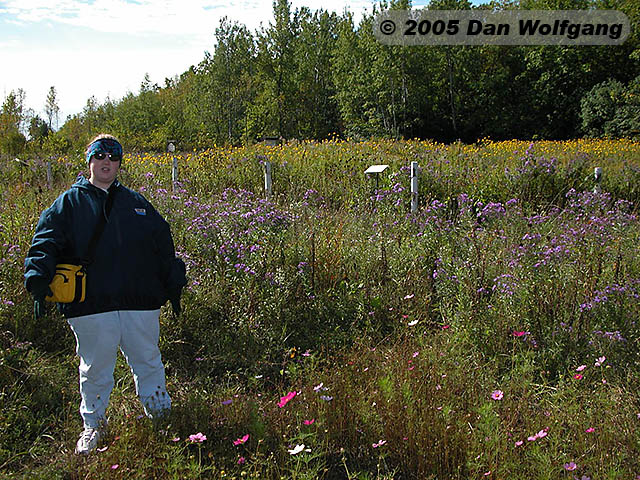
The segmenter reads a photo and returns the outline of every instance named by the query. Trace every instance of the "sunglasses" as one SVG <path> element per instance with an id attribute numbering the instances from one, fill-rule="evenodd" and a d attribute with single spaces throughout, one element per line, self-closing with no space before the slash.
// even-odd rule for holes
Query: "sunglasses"
<path id="1" fill-rule="evenodd" d="M 108 153 L 96 153 L 91 157 L 97 160 L 103 160 L 108 156 L 109 160 L 115 162 L 120 162 L 123 158 L 120 156 Z"/>

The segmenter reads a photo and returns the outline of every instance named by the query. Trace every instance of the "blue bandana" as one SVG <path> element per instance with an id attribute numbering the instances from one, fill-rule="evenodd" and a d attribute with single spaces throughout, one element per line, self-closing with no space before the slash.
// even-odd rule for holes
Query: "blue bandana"
<path id="1" fill-rule="evenodd" d="M 89 163 L 93 155 L 97 153 L 104 153 L 112 155 L 120 161 L 122 160 L 123 152 L 121 144 L 117 141 L 113 139 L 107 138 L 103 138 L 91 143 L 87 150 L 86 157 L 87 164 Z"/>

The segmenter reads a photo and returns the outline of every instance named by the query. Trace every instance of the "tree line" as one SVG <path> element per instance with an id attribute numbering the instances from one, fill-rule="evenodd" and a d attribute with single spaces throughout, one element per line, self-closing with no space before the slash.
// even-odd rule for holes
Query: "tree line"
<path id="1" fill-rule="evenodd" d="M 64 153 L 81 149 L 97 131 L 111 131 L 133 150 L 164 150 L 169 139 L 177 141 L 179 148 L 205 148 L 213 144 L 245 144 L 266 136 L 303 139 L 392 137 L 472 142 L 480 138 L 564 139 L 585 136 L 639 137 L 640 124 L 640 52 L 638 31 L 640 6 L 636 0 L 497 0 L 475 7 L 467 0 L 432 0 L 428 9 L 525 9 L 540 10 L 611 9 L 623 11 L 632 22 L 631 36 L 620 46 L 383 46 L 373 35 L 373 22 L 380 10 L 411 8 L 409 0 L 397 0 L 379 5 L 356 25 L 351 12 L 339 14 L 305 7 L 293 10 L 289 0 L 273 1 L 274 21 L 252 33 L 244 24 L 223 18 L 215 31 L 215 43 L 212 53 L 206 52 L 203 61 L 159 86 L 145 77 L 138 92 L 100 103 L 93 97 L 88 99 L 83 111 L 67 118 L 60 130 L 53 129 L 52 121 L 57 115 L 55 87 L 48 94 L 45 119 L 23 112 L 24 91 L 10 92 L 0 110 L 0 152 L 11 154 L 25 152 Z"/>

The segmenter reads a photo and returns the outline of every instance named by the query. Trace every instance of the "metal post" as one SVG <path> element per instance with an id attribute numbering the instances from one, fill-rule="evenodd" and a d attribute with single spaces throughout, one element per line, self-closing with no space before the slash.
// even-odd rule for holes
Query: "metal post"
<path id="1" fill-rule="evenodd" d="M 173 190 L 175 190 L 175 186 L 178 181 L 178 162 L 177 157 L 173 157 L 172 168 L 172 182 Z"/>
<path id="2" fill-rule="evenodd" d="M 272 195 L 272 165 L 270 161 L 265 160 L 264 165 L 264 177 L 265 193 L 268 198 Z"/>
<path id="3" fill-rule="evenodd" d="M 600 167 L 595 167 L 594 172 L 594 176 L 596 184 L 595 185 L 593 191 L 595 193 L 601 193 L 602 168 Z"/>
<path id="4" fill-rule="evenodd" d="M 414 161 L 411 164 L 411 213 L 417 212 L 418 207 L 418 163 Z"/>

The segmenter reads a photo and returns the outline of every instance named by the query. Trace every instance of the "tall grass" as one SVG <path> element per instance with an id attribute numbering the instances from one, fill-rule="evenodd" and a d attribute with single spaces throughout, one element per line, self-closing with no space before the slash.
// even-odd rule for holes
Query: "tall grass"
<path id="1" fill-rule="evenodd" d="M 172 187 L 168 155 L 131 154 L 124 158 L 121 181 L 146 195 L 171 223 L 178 253 L 186 262 L 190 281 L 183 298 L 184 313 L 177 319 L 162 311 L 161 345 L 174 405 L 169 424 L 155 425 L 142 416 L 125 362 L 119 359 L 109 413 L 109 430 L 100 452 L 82 459 L 71 453 L 81 426 L 73 340 L 63 319 L 53 310 L 45 320 L 33 321 L 31 300 L 22 287 L 22 265 L 39 213 L 86 168 L 81 158 L 64 158 L 53 164 L 53 188 L 46 187 L 43 163 L 35 160 L 27 167 L 3 162 L 0 191 L 0 231 L 3 253 L 0 269 L 0 380 L 3 409 L 0 418 L 0 471 L 14 478 L 458 478 L 634 478 L 639 474 L 638 322 L 640 281 L 639 240 L 640 144 L 626 141 L 494 142 L 486 140 L 470 145 L 407 141 L 294 143 L 277 147 L 216 148 L 180 155 L 180 183 Z M 409 162 L 420 162 L 420 210 L 409 214 Z M 274 195 L 266 199 L 262 189 L 262 164 L 266 160 L 274 163 Z M 370 164 L 390 164 L 378 187 L 362 173 Z M 595 166 L 603 167 L 602 193 L 593 193 Z"/>

